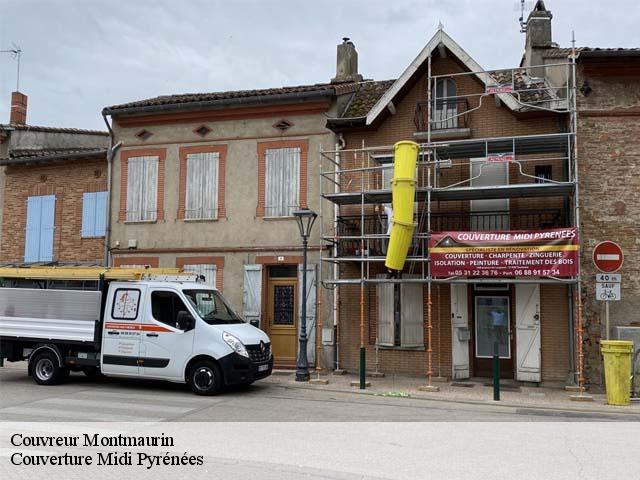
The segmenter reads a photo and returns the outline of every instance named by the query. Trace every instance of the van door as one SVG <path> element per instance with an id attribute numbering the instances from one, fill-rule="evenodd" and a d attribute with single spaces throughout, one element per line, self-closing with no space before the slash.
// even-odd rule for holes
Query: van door
<path id="1" fill-rule="evenodd" d="M 139 375 L 139 364 L 143 311 L 144 302 L 142 301 L 145 288 L 141 286 L 115 286 L 110 291 L 110 295 L 105 306 L 105 321 L 103 329 L 101 370 L 104 374 L 135 376 Z"/>
<path id="2" fill-rule="evenodd" d="M 182 311 L 193 315 L 180 294 L 175 290 L 159 288 L 161 289 L 150 289 L 146 299 L 148 307 L 145 311 L 142 336 L 141 366 L 142 370 L 141 374 L 146 377 L 169 379 L 184 379 L 184 368 L 192 352 L 195 332 L 195 328 L 185 331 L 181 330 L 177 324 L 178 313 Z"/>

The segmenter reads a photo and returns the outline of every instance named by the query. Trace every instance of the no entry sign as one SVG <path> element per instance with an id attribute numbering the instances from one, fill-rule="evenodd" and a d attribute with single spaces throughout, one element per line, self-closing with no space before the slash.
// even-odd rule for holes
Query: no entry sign
<path id="1" fill-rule="evenodd" d="M 624 257 L 621 247 L 617 243 L 610 241 L 603 241 L 596 245 L 593 251 L 593 261 L 595 265 L 601 272 L 610 273 L 618 271 L 621 267 L 623 263 Z"/>

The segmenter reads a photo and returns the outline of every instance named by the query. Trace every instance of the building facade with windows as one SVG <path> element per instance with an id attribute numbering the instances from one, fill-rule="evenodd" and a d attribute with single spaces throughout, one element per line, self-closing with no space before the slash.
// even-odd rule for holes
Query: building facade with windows
<path id="1" fill-rule="evenodd" d="M 640 58 L 637 49 L 576 49 L 574 85 L 572 50 L 559 48 L 551 38 L 551 14 L 539 0 L 527 21 L 526 51 L 519 68 L 485 71 L 444 30 L 439 30 L 397 80 L 362 83 L 338 117 L 329 120 L 329 126 L 343 141 L 340 149 L 326 153 L 321 169 L 324 209 L 338 208 L 336 223 L 322 234 L 332 247 L 322 261 L 334 266 L 328 283 L 339 295 L 338 367 L 357 372 L 364 350 L 367 371 L 462 379 L 490 376 L 494 342 L 498 342 L 502 377 L 521 381 L 561 385 L 578 383 L 600 385 L 604 382 L 598 341 L 607 335 L 615 335 L 614 326 L 640 325 L 634 313 L 640 293 L 636 284 L 638 238 L 632 226 L 638 214 L 627 194 L 638 190 L 637 180 L 630 173 L 639 158 L 634 135 L 638 121 L 638 88 L 637 63 Z M 471 273 L 442 279 L 430 274 L 428 240 L 436 232 L 537 231 L 575 227 L 580 239 L 581 271 L 578 276 L 557 278 L 552 274 L 494 277 Z M 420 144 L 414 217 L 416 228 L 405 269 L 399 278 L 390 277 L 384 266 L 389 231 L 393 143 L 410 139 Z M 595 298 L 591 249 L 604 238 L 620 242 L 628 253 L 627 302 L 613 303 L 611 331 L 604 332 L 604 305 Z M 601 162 L 604 156 L 615 160 L 614 165 Z M 582 296 L 578 302 L 578 279 Z"/>
<path id="2" fill-rule="evenodd" d="M 347 70 L 331 83 L 270 89 L 159 97 L 105 108 L 103 113 L 111 118 L 114 144 L 120 144 L 113 161 L 113 179 L 111 205 L 111 264 L 115 266 L 140 265 L 183 268 L 203 276 L 207 283 L 222 291 L 233 307 L 248 320 L 256 319 L 272 339 L 276 366 L 292 367 L 296 361 L 302 290 L 302 242 L 293 211 L 309 208 L 319 213 L 318 167 L 320 151 L 335 148 L 335 135 L 325 127 L 327 115 L 334 116 L 342 90 L 349 91 L 357 77 Z M 307 308 L 308 358 L 313 362 L 316 356 L 316 323 L 330 322 L 331 301 L 319 289 L 320 268 L 318 264 L 320 240 L 319 218 L 309 240 Z M 330 345 L 324 354 L 330 367 L 332 354 Z M 349 43 L 350 54 L 356 52 Z"/>
<path id="3" fill-rule="evenodd" d="M 103 264 L 105 257 L 105 239 L 107 224 L 107 167 L 106 156 L 108 141 L 108 132 L 27 125 L 26 120 L 27 96 L 15 91 L 12 95 L 11 119 L 9 123 L 0 125 L 0 151 L 2 215 L 2 240 L 0 250 L 0 262 L 4 264 Z"/>

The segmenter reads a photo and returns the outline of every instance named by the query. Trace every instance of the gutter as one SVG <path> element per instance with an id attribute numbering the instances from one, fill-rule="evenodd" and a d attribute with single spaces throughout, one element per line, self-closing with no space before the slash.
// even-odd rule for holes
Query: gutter
<path id="1" fill-rule="evenodd" d="M 104 112 L 102 114 L 104 122 L 107 126 L 109 133 L 109 148 L 107 151 L 107 201 L 106 222 L 104 251 L 104 266 L 109 266 L 109 248 L 111 236 L 111 210 L 112 174 L 112 164 L 115 153 L 122 145 L 121 141 L 114 145 L 114 134 L 111 126 L 108 121 Z"/>
<path id="2" fill-rule="evenodd" d="M 366 127 L 366 117 L 354 117 L 352 118 L 332 118 L 328 119 L 326 123 L 326 127 L 330 129 L 336 128 L 338 129 L 360 127 Z"/>
<path id="3" fill-rule="evenodd" d="M 176 103 L 171 103 L 163 105 L 158 105 L 136 106 L 120 108 L 116 107 L 105 107 L 102 112 L 103 118 L 107 115 L 112 115 L 150 113 L 155 113 L 187 109 L 192 110 L 204 109 L 212 107 L 217 107 L 242 105 L 259 105 L 270 104 L 282 101 L 308 100 L 314 98 L 318 98 L 333 97 L 335 93 L 333 87 L 325 90 L 319 90 L 304 92 L 282 94 L 241 97 L 203 101 Z"/>

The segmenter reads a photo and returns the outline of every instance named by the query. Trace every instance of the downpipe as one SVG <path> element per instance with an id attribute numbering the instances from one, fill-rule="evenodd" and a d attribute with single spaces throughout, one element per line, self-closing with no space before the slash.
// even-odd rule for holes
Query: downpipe
<path id="1" fill-rule="evenodd" d="M 111 220 L 112 184 L 112 169 L 113 159 L 117 150 L 122 146 L 122 141 L 121 141 L 114 145 L 114 133 L 110 124 L 107 119 L 105 114 L 103 113 L 102 117 L 109 131 L 109 147 L 107 151 L 107 199 L 106 224 L 104 248 L 103 258 L 104 266 L 109 266 L 110 262 L 110 251 L 111 229 Z"/>

